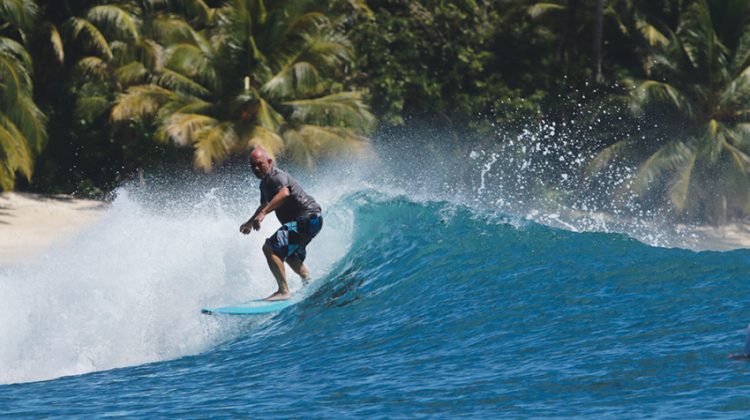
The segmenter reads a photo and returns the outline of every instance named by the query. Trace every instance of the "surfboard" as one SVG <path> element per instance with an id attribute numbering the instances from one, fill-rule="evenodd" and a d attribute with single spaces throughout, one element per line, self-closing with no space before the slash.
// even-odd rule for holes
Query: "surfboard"
<path id="1" fill-rule="evenodd" d="M 291 300 L 275 301 L 266 301 L 260 299 L 232 306 L 209 308 L 202 308 L 201 313 L 209 315 L 217 314 L 226 315 L 257 315 L 278 312 L 296 303 Z"/>

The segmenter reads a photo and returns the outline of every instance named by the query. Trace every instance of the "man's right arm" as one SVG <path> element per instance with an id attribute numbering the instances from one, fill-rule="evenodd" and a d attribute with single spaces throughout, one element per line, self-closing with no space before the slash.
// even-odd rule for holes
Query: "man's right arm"
<path id="1" fill-rule="evenodd" d="M 256 217 L 261 211 L 265 206 L 262 202 L 261 204 L 256 210 L 251 218 L 246 222 L 240 226 L 240 232 L 244 234 L 249 234 L 253 230 L 260 230 L 260 223 L 256 219 Z"/>

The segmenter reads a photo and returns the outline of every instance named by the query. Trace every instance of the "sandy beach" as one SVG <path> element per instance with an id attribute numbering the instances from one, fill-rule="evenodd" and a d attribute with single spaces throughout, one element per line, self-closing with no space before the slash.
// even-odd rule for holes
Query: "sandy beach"
<path id="1" fill-rule="evenodd" d="M 53 243 L 72 239 L 81 229 L 98 221 L 106 211 L 108 204 L 102 201 L 78 199 L 65 195 L 43 195 L 13 192 L 0 194 L 0 267 L 22 263 L 40 255 Z"/>
<path id="2" fill-rule="evenodd" d="M 688 229 L 696 238 L 693 245 L 700 250 L 710 250 L 725 251 L 744 248 L 750 248 L 750 224 L 744 223 L 731 223 L 717 227 L 712 226 L 692 227 Z"/>

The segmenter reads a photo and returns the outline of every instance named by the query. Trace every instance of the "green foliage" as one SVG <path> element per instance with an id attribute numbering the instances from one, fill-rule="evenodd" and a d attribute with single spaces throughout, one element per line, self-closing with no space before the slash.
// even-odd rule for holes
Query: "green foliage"
<path id="1" fill-rule="evenodd" d="M 551 144 L 576 137 L 578 151 L 602 150 L 589 166 L 590 173 L 602 173 L 616 158 L 638 165 L 630 187 L 645 201 L 667 201 L 679 218 L 718 221 L 750 213 L 750 69 L 750 4 L 745 0 L 438 0 L 291 0 L 172 1 L 158 0 L 68 0 L 64 1 L 0 0 L 0 187 L 10 189 L 16 185 L 50 191 L 99 191 L 111 188 L 136 169 L 173 159 L 207 170 L 234 153 L 256 144 L 310 166 L 322 156 L 364 148 L 376 121 L 382 130 L 408 130 L 421 125 L 449 135 L 458 147 L 480 138 L 487 143 L 498 142 L 498 133 L 524 129 L 541 120 L 567 127 L 543 139 Z M 641 122 L 659 121 L 659 128 L 631 136 Z M 561 168 L 551 165 L 546 181 L 551 182 Z M 620 105 L 633 111 L 630 116 L 618 111 Z"/>
<path id="2" fill-rule="evenodd" d="M 750 3 L 732 0 L 711 1 L 699 0 L 685 7 L 680 17 L 676 31 L 666 33 L 658 38 L 669 40 L 653 44 L 647 79 L 632 81 L 631 108 L 636 113 L 645 114 L 668 105 L 672 111 L 670 117 L 673 124 L 683 127 L 677 137 L 673 134 L 641 163 L 634 179 L 634 191 L 642 196 L 665 194 L 677 214 L 692 220 L 709 220 L 717 223 L 725 221 L 727 217 L 745 214 L 750 210 L 750 133 L 747 129 L 750 117 L 746 112 L 750 98 L 750 61 L 748 55 L 750 44 Z M 599 157 L 611 155 L 610 151 L 605 149 Z M 630 142 L 641 142 L 637 137 Z M 644 151 L 654 148 L 642 147 Z"/>
<path id="3" fill-rule="evenodd" d="M 490 1 L 472 2 L 405 1 L 389 2 L 370 2 L 372 14 L 361 15 L 349 25 L 349 33 L 358 48 L 358 73 L 354 79 L 370 91 L 374 108 L 382 123 L 388 126 L 403 125 L 406 119 L 429 121 L 458 126 L 464 126 L 474 121 L 481 114 L 487 116 L 495 115 L 501 119 L 515 118 L 520 114 L 538 115 L 541 92 L 529 79 L 511 88 L 508 79 L 518 79 L 516 69 L 537 75 L 538 62 L 530 63 L 537 55 L 528 41 L 529 26 L 513 32 L 510 21 L 523 15 L 512 10 L 500 13 Z M 529 98 L 521 108 L 511 111 L 501 104 L 513 102 L 520 103 L 523 97 Z M 505 40 L 519 43 L 519 51 L 504 50 L 512 43 Z"/>
<path id="4" fill-rule="evenodd" d="M 190 26 L 181 23 L 182 39 L 163 43 L 163 68 L 152 71 L 145 84 L 133 86 L 119 96 L 111 113 L 114 122 L 151 117 L 158 123 L 158 138 L 171 140 L 180 145 L 192 144 L 195 150 L 195 166 L 207 171 L 231 154 L 254 145 L 264 146 L 272 155 L 287 151 L 294 159 L 311 165 L 316 156 L 344 149 L 352 150 L 361 147 L 375 120 L 358 91 L 347 91 L 335 80 L 345 74 L 345 66 L 353 61 L 353 52 L 348 39 L 336 31 L 328 17 L 308 1 L 293 1 L 284 3 L 236 0 L 208 13 L 215 19 Z"/>
<path id="5" fill-rule="evenodd" d="M 32 58 L 26 47 L 28 35 L 34 26 L 38 11 L 35 3 L 21 0 L 0 0 L 0 76 L 0 188 L 5 191 L 14 189 L 16 181 L 16 173 L 20 172 L 26 179 L 30 180 L 33 172 L 33 156 L 40 151 L 46 140 L 45 118 L 33 100 L 32 68 Z"/>

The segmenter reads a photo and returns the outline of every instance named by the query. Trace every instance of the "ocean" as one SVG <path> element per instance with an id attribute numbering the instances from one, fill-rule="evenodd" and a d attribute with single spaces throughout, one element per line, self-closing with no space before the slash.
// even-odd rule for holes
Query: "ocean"
<path id="1" fill-rule="evenodd" d="M 745 418 L 750 408 L 749 364 L 726 357 L 742 351 L 750 315 L 749 251 L 720 252 L 687 247 L 669 231 L 641 221 L 626 223 L 594 217 L 576 219 L 559 212 L 508 204 L 509 190 L 501 188 L 496 155 L 471 151 L 462 173 L 453 165 L 405 168 L 381 157 L 368 159 L 371 165 L 321 168 L 299 174 L 303 186 L 324 205 L 325 228 L 308 249 L 308 264 L 315 280 L 307 289 L 288 269 L 290 286 L 302 301 L 278 314 L 255 317 L 206 316 L 199 309 L 265 297 L 276 289 L 259 247 L 278 225 L 274 217 L 267 218 L 261 231 L 244 237 L 237 230 L 257 206 L 257 181 L 244 166 L 210 177 L 147 177 L 147 186 L 124 185 L 105 216 L 70 242 L 53 246 L 44 256 L 28 264 L 0 269 L 0 414 L 4 417 L 126 417 L 233 418 L 446 417 Z"/>

